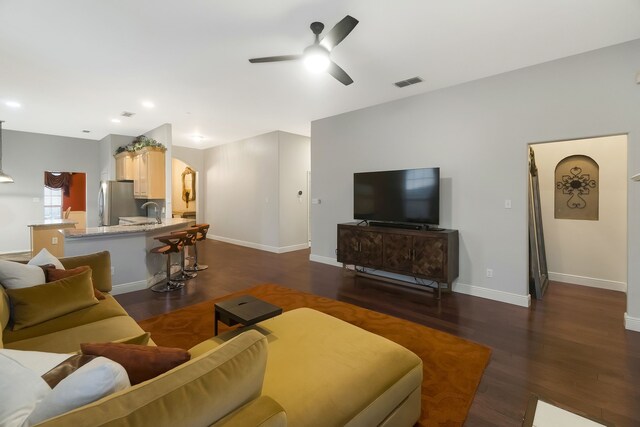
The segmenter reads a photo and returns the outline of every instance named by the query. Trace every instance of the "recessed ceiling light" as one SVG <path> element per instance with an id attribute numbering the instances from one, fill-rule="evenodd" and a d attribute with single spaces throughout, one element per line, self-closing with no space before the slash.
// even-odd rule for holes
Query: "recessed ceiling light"
<path id="1" fill-rule="evenodd" d="M 191 138 L 194 142 L 199 143 L 203 141 L 204 140 L 204 136 L 196 134 L 195 134 L 191 136 Z"/>
<path id="2" fill-rule="evenodd" d="M 153 102 L 149 101 L 145 101 L 141 102 L 141 104 L 143 107 L 148 108 L 150 109 L 155 107 L 155 104 Z"/>
<path id="3" fill-rule="evenodd" d="M 15 101 L 9 101 L 5 102 L 5 105 L 11 108 L 20 108 L 21 106 L 21 104 Z"/>
<path id="4" fill-rule="evenodd" d="M 122 121 L 119 119 L 115 118 L 110 120 L 112 121 L 111 122 L 115 123 L 119 123 Z"/>

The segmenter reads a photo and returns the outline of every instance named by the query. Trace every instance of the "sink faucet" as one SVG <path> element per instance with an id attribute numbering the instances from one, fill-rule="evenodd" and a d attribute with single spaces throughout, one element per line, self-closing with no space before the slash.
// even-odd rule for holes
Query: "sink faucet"
<path id="1" fill-rule="evenodd" d="M 160 213 L 160 209 L 159 205 L 155 202 L 151 201 L 148 201 L 141 205 L 141 209 L 146 207 L 149 205 L 154 205 L 155 207 L 156 220 L 157 224 L 161 224 L 162 222 Z"/>

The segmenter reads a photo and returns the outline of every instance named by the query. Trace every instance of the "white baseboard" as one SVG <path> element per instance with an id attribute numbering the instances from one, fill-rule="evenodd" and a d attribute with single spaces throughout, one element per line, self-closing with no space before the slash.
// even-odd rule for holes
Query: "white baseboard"
<path id="1" fill-rule="evenodd" d="M 531 295 L 521 295 L 477 286 L 460 283 L 453 283 L 453 292 L 455 292 L 483 298 L 525 307 L 529 307 L 531 303 Z"/>
<path id="2" fill-rule="evenodd" d="M 625 324 L 625 329 L 629 330 L 634 331 L 640 332 L 640 318 L 630 316 L 625 312 L 624 316 Z"/>
<path id="3" fill-rule="evenodd" d="M 327 257 L 311 254 L 310 253 L 309 260 L 311 261 L 325 264 L 338 267 L 343 267 L 342 263 L 337 262 L 335 258 Z"/>
<path id="4" fill-rule="evenodd" d="M 277 253 L 283 253 L 295 251 L 299 250 L 308 249 L 309 247 L 309 243 L 305 243 L 301 244 L 282 247 L 279 248 L 279 252 Z"/>
<path id="5" fill-rule="evenodd" d="M 627 284 L 623 282 L 614 281 L 587 277 L 561 273 L 549 272 L 549 280 L 554 281 L 591 287 L 624 292 L 626 293 L 627 289 Z"/>
<path id="6" fill-rule="evenodd" d="M 112 288 L 111 294 L 114 295 L 122 294 L 135 291 L 147 289 L 148 285 L 147 280 L 142 280 L 144 281 L 139 281 L 121 284 L 113 285 Z"/>
<path id="7" fill-rule="evenodd" d="M 277 247 L 250 242 L 234 239 L 229 238 L 221 236 L 211 235 L 207 235 L 207 238 L 223 242 L 237 245 L 279 254 L 298 250 L 307 249 L 310 245 L 307 243 L 282 247 Z"/>

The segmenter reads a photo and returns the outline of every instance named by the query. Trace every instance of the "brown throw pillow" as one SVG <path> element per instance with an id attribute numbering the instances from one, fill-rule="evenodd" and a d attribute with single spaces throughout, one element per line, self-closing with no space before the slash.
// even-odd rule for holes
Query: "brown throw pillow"
<path id="1" fill-rule="evenodd" d="M 188 351 L 178 348 L 148 346 L 132 344 L 112 343 L 84 343 L 80 345 L 82 353 L 86 355 L 99 356 L 105 357 L 118 363 L 124 367 L 128 374 L 131 386 L 155 377 L 176 367 L 190 360 L 190 354 Z"/>
<path id="2" fill-rule="evenodd" d="M 64 270 L 60 269 L 56 269 L 52 264 L 47 264 L 49 265 L 42 266 L 44 270 L 47 283 L 51 282 L 76 275 L 88 270 L 90 270 L 90 266 L 82 266 L 71 269 Z M 98 300 L 102 300 L 106 299 L 103 293 L 94 287 L 93 289 L 94 295 Z"/>

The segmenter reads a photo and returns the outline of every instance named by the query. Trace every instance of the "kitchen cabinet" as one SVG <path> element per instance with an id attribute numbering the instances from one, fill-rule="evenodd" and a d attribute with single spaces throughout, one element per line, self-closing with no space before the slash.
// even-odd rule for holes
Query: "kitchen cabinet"
<path id="1" fill-rule="evenodd" d="M 165 154 L 162 150 L 152 147 L 146 147 L 136 152 L 133 158 L 132 163 L 134 187 L 134 197 L 141 199 L 165 199 Z"/>
<path id="2" fill-rule="evenodd" d="M 133 165 L 134 153 L 125 151 L 115 155 L 116 167 L 116 181 L 130 180 L 134 180 L 134 169 Z"/>
<path id="3" fill-rule="evenodd" d="M 337 241 L 338 245 L 337 256 L 338 262 L 351 265 L 402 274 L 416 278 L 431 280 L 437 285 L 437 290 L 441 291 L 443 283 L 447 285 L 444 290 L 450 292 L 452 283 L 458 276 L 459 261 L 458 246 L 458 230 L 414 230 L 351 224 L 338 224 L 338 232 Z"/>

